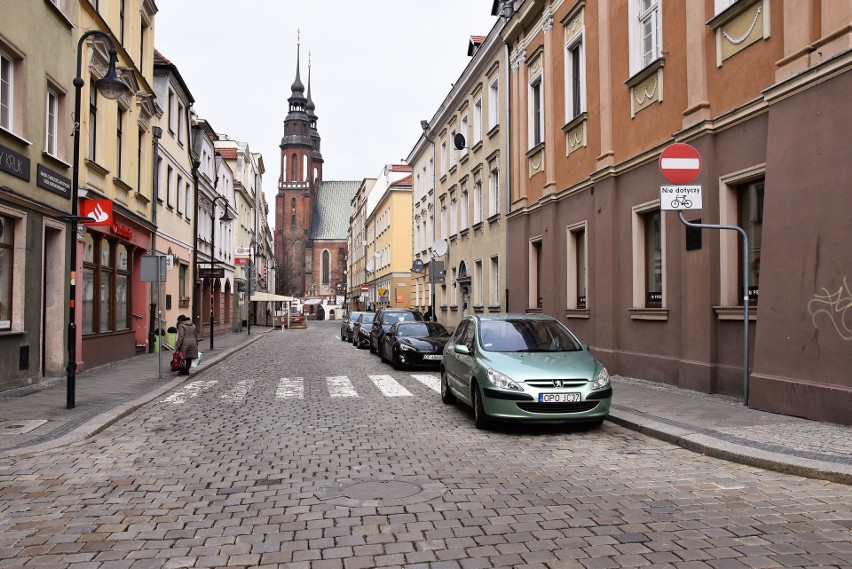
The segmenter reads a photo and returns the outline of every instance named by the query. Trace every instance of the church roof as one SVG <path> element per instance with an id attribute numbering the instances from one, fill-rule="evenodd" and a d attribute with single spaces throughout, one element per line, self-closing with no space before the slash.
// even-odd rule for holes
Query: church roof
<path id="1" fill-rule="evenodd" d="M 314 205 L 313 220 L 310 239 L 315 240 L 345 241 L 348 233 L 351 211 L 351 201 L 360 186 L 361 180 L 356 181 L 324 181 L 320 182 Z"/>

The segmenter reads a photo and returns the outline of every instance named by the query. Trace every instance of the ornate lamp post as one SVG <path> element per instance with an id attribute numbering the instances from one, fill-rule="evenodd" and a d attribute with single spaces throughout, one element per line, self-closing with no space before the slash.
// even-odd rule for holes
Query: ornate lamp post
<path id="1" fill-rule="evenodd" d="M 232 222 L 234 218 L 230 214 L 228 208 L 228 202 L 226 196 L 218 195 L 213 198 L 211 206 L 211 249 L 210 256 L 211 274 L 216 264 L 215 257 L 215 244 L 216 222 L 215 218 L 216 210 L 216 203 L 220 200 L 225 201 L 225 210 L 219 220 L 224 223 L 228 223 Z M 211 275 L 210 292 L 210 339 L 209 343 L 211 352 L 214 348 L 214 299 L 212 276 Z"/>
<path id="2" fill-rule="evenodd" d="M 96 88 L 105 98 L 113 100 L 120 98 L 128 89 L 127 85 L 119 78 L 116 72 L 117 51 L 110 35 L 99 30 L 89 30 L 79 38 L 77 49 L 76 74 L 73 84 L 75 88 L 75 99 L 73 133 L 73 151 L 71 201 L 71 214 L 62 218 L 69 221 L 71 238 L 69 266 L 69 314 L 67 336 L 67 409 L 75 408 L 75 397 L 77 358 L 76 309 L 77 232 L 79 223 L 90 218 L 78 216 L 79 182 L 81 93 L 84 81 L 81 76 L 82 66 L 82 48 L 87 39 L 93 36 L 100 36 L 108 43 L 109 61 L 108 71 L 104 77 L 94 82 L 92 88 Z"/>

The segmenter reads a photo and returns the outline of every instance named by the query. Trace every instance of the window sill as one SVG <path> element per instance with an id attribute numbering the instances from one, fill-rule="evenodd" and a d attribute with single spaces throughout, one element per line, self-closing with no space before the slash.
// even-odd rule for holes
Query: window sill
<path id="1" fill-rule="evenodd" d="M 525 309 L 525 312 L 529 314 L 539 314 L 543 313 L 543 309 L 539 307 L 530 307 Z"/>
<path id="2" fill-rule="evenodd" d="M 531 158 L 544 149 L 545 145 L 543 141 L 538 143 L 531 148 L 526 152 L 526 157 Z"/>
<path id="3" fill-rule="evenodd" d="M 54 164 L 59 165 L 67 169 L 72 168 L 72 165 L 59 157 L 51 154 L 46 151 L 42 151 L 42 155 L 45 160 Z"/>
<path id="4" fill-rule="evenodd" d="M 567 133 L 584 122 L 588 119 L 588 111 L 582 112 L 562 127 L 563 132 Z"/>
<path id="5" fill-rule="evenodd" d="M 467 152 L 460 157 L 459 163 L 462 164 L 464 164 L 468 162 L 470 157 L 470 154 Z"/>
<path id="6" fill-rule="evenodd" d="M 458 310 L 458 305 L 450 305 L 449 308 L 449 310 L 453 312 L 457 312 Z"/>
<path id="7" fill-rule="evenodd" d="M 463 238 L 467 237 L 469 233 L 469 229 L 467 228 L 463 228 L 465 229 L 460 230 L 459 235 L 462 239 Z"/>
<path id="8" fill-rule="evenodd" d="M 665 57 L 661 56 L 656 60 L 647 65 L 625 81 L 625 85 L 629 88 L 635 87 L 650 77 L 665 65 Z"/>
<path id="9" fill-rule="evenodd" d="M 471 151 L 475 153 L 480 150 L 483 146 L 483 142 L 484 141 L 480 140 L 476 142 L 475 142 L 471 149 Z"/>
<path id="10" fill-rule="evenodd" d="M 498 124 L 494 126 L 487 132 L 488 139 L 492 138 L 498 134 L 500 129 L 500 125 Z"/>
<path id="11" fill-rule="evenodd" d="M 438 308 L 443 311 L 446 312 L 448 307 L 446 306 L 448 305 L 440 305 Z"/>
<path id="12" fill-rule="evenodd" d="M 714 306 L 713 308 L 718 320 L 723 321 L 742 321 L 744 314 L 744 306 Z M 750 305 L 749 310 L 749 321 L 757 321 L 757 306 Z"/>
<path id="13" fill-rule="evenodd" d="M 631 308 L 627 310 L 631 319 L 636 320 L 659 321 L 667 321 L 669 312 L 668 308 Z"/>
<path id="14" fill-rule="evenodd" d="M 17 336 L 22 336 L 26 334 L 26 330 L 14 330 L 4 329 L 0 331 L 0 338 L 6 337 Z"/>
<path id="15" fill-rule="evenodd" d="M 473 224 L 472 229 L 476 232 L 482 229 L 483 225 L 483 222 L 480 221 Z"/>
<path id="16" fill-rule="evenodd" d="M 9 136 L 13 138 L 18 142 L 22 143 L 28 146 L 32 146 L 32 143 L 28 140 L 9 130 L 3 127 L 0 127 L 0 132 Z"/>
<path id="17" fill-rule="evenodd" d="M 492 215 L 487 218 L 489 225 L 499 222 L 500 219 L 500 215 L 501 214 L 497 213 Z"/>
<path id="18" fill-rule="evenodd" d="M 499 305 L 490 305 L 487 307 L 489 312 L 493 313 L 497 313 L 501 312 L 501 306 Z"/>
<path id="19" fill-rule="evenodd" d="M 474 312 L 477 313 L 483 313 L 485 309 L 486 308 L 482 305 L 474 305 L 473 308 Z"/>
<path id="20" fill-rule="evenodd" d="M 89 169 L 94 171 L 102 176 L 109 174 L 109 170 L 103 166 L 92 160 L 87 157 L 84 162 Z"/>
<path id="21" fill-rule="evenodd" d="M 565 317 L 568 319 L 588 319 L 590 316 L 590 310 L 587 308 L 583 309 L 577 308 L 570 308 L 565 310 Z"/>

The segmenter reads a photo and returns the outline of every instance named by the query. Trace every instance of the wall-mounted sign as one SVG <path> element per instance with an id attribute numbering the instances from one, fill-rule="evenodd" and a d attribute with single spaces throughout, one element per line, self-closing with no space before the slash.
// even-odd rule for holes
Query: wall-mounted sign
<path id="1" fill-rule="evenodd" d="M 68 198 L 71 194 L 71 180 L 50 169 L 38 164 L 37 167 L 37 186 L 64 197 Z"/>
<path id="2" fill-rule="evenodd" d="M 133 231 L 128 227 L 123 225 L 116 222 L 113 222 L 111 227 L 114 234 L 129 240 L 133 238 Z"/>
<path id="3" fill-rule="evenodd" d="M 7 147 L 0 145 L 0 170 L 26 181 L 30 181 L 30 159 L 23 155 L 18 153 Z"/>
<path id="4" fill-rule="evenodd" d="M 80 216 L 90 218 L 94 221 L 85 221 L 84 223 L 90 226 L 108 226 L 112 224 L 113 216 L 112 201 L 107 199 L 94 199 L 84 201 L 80 209 Z"/>

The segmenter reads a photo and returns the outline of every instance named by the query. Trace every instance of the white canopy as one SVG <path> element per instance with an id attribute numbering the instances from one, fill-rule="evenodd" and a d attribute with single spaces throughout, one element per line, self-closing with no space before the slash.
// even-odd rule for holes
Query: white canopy
<path id="1" fill-rule="evenodd" d="M 253 302 L 293 302 L 297 300 L 296 298 L 288 296 L 277 295 L 264 292 L 255 292 L 250 299 Z"/>

